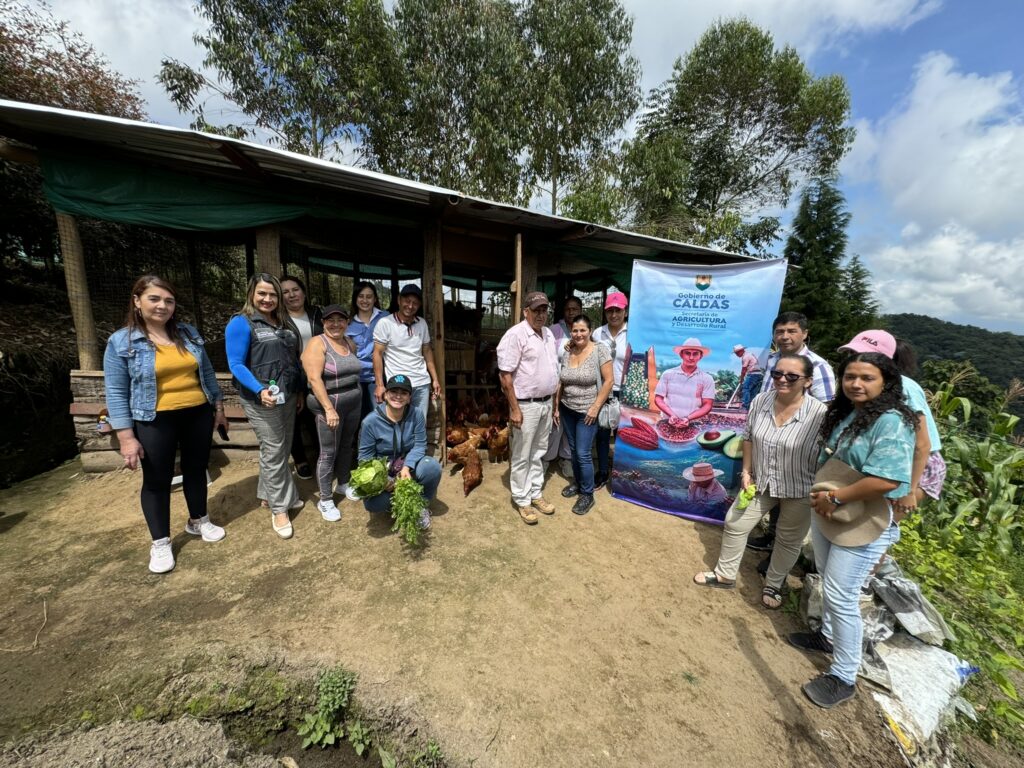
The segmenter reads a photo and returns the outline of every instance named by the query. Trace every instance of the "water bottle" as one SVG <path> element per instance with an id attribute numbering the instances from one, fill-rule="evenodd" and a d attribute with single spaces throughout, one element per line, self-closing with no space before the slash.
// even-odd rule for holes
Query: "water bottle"
<path id="1" fill-rule="evenodd" d="M 268 390 L 276 404 L 284 404 L 286 397 L 274 380 L 270 380 L 269 383 Z"/>

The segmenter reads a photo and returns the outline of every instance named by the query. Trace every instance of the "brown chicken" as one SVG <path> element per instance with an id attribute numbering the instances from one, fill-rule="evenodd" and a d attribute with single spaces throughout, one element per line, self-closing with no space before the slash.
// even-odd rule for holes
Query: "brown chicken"
<path id="1" fill-rule="evenodd" d="M 498 431 L 497 427 L 492 428 L 492 432 L 487 441 L 489 462 L 499 462 L 508 460 L 509 456 L 509 435 L 510 431 L 508 426 Z"/>
<path id="2" fill-rule="evenodd" d="M 475 451 L 470 454 L 468 460 L 464 465 L 462 472 L 464 495 L 468 496 L 470 492 L 482 482 L 482 465 L 478 453 Z"/>
<path id="3" fill-rule="evenodd" d="M 460 425 L 454 425 L 449 427 L 446 433 L 446 438 L 447 442 L 450 447 L 456 446 L 466 441 L 470 436 L 467 427 Z"/>
<path id="4" fill-rule="evenodd" d="M 477 451 L 483 441 L 483 437 L 474 435 L 462 443 L 453 448 L 448 451 L 448 461 L 454 464 L 460 464 L 465 465 L 469 460 L 469 456 L 478 456 Z"/>

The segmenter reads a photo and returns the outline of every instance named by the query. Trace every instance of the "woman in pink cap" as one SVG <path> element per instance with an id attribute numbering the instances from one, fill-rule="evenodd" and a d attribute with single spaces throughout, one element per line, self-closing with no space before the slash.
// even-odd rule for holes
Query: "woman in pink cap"
<path id="1" fill-rule="evenodd" d="M 624 293 L 612 292 L 607 295 L 604 306 L 606 323 L 595 331 L 592 337 L 595 342 L 604 344 L 610 351 L 613 367 L 613 385 L 610 399 L 619 399 L 624 376 L 624 369 L 629 358 L 629 352 L 627 336 L 627 315 L 628 299 Z M 610 450 L 612 430 L 599 428 L 596 436 L 598 465 L 598 470 L 595 476 L 594 487 L 597 491 L 607 482 L 610 471 Z"/>

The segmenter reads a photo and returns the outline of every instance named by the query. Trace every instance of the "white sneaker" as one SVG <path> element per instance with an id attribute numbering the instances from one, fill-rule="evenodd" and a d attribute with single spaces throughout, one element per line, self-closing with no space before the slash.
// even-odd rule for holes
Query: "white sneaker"
<path id="1" fill-rule="evenodd" d="M 197 520 L 189 519 L 185 526 L 185 530 L 188 534 L 201 536 L 203 541 L 210 542 L 214 542 L 222 540 L 225 536 L 225 530 L 221 527 L 214 524 L 209 520 L 209 515 Z"/>
<path id="2" fill-rule="evenodd" d="M 171 571 L 175 566 L 175 561 L 169 537 L 153 541 L 151 548 L 149 570 L 154 573 L 166 573 Z"/>
<path id="3" fill-rule="evenodd" d="M 336 522 L 341 520 L 341 512 L 336 506 L 332 499 L 317 501 L 317 506 L 324 520 L 331 522 Z"/>
<path id="4" fill-rule="evenodd" d="M 348 500 L 355 501 L 359 501 L 360 498 L 356 491 L 347 482 L 338 486 L 337 491 L 339 494 L 343 494 Z"/>
<path id="5" fill-rule="evenodd" d="M 421 510 L 420 521 L 420 528 L 423 530 L 429 529 L 431 525 L 431 515 L 429 509 L 425 508 Z"/>

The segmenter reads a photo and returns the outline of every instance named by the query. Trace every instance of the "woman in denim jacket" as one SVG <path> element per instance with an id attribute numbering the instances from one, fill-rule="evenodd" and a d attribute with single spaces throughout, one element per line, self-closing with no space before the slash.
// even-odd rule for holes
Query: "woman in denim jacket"
<path id="1" fill-rule="evenodd" d="M 176 452 L 180 450 L 184 494 L 189 514 L 186 532 L 211 542 L 223 539 L 225 531 L 211 522 L 207 513 L 207 471 L 213 427 L 227 424 L 220 390 L 202 338 L 194 327 L 175 320 L 176 292 L 172 285 L 154 274 L 141 276 L 132 288 L 125 326 L 109 337 L 104 356 L 104 376 L 109 423 L 116 432 L 126 468 L 143 467 L 141 505 L 152 539 L 149 568 L 155 574 L 173 570 L 175 563 L 170 541 L 170 492 Z"/>

